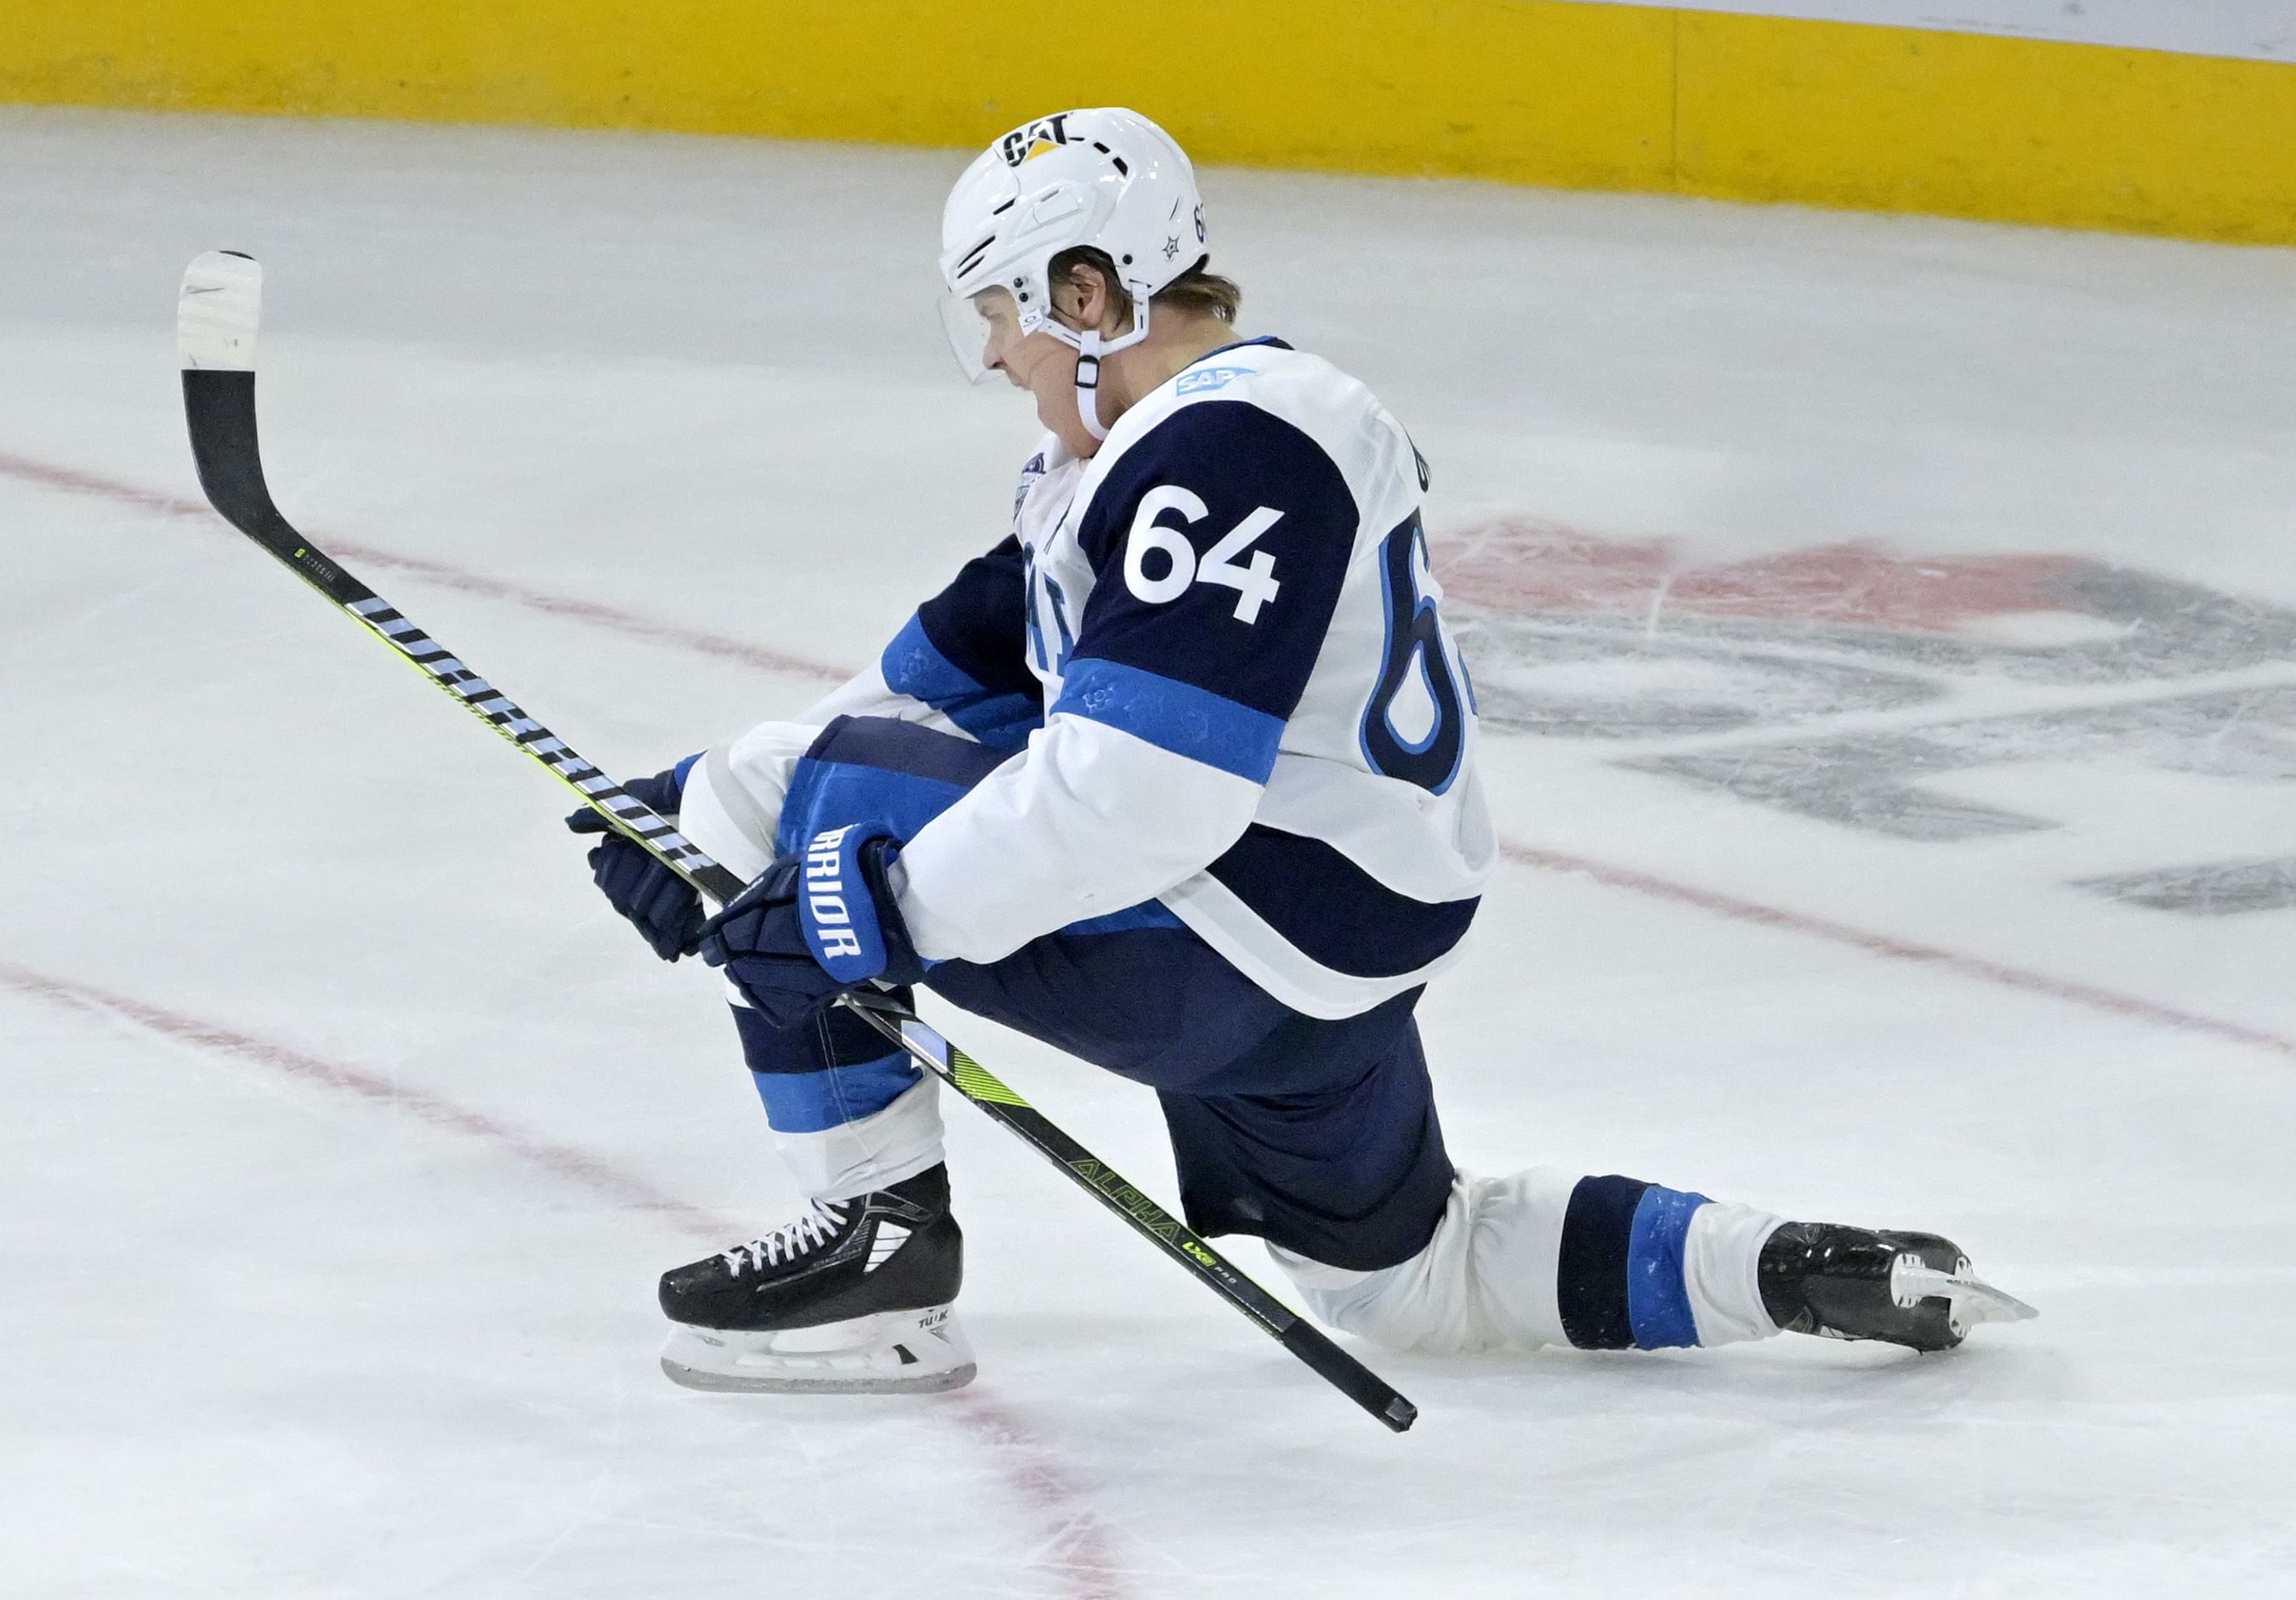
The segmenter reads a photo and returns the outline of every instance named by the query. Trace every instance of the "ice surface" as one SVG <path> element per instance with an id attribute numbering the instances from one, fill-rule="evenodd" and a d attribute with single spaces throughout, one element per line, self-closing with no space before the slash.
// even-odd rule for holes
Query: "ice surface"
<path id="1" fill-rule="evenodd" d="M 15 112 L 0 115 L 0 1591 L 12 1596 L 1670 1596 L 2284 1594 L 2296 1562 L 2295 1322 L 2296 882 L 2296 254 L 1476 187 L 1206 173 L 1218 262 L 1248 286 L 1248 325 L 1331 355 L 1378 388 L 1434 463 L 1436 558 L 1475 653 L 1499 827 L 1510 846 L 1468 959 L 1422 1007 L 1452 1144 L 1470 1165 L 1623 1171 L 1809 1217 L 1939 1229 L 2042 1316 L 1937 1359 L 1798 1340 L 1720 1352 L 1460 1363 L 1374 1356 L 1423 1415 L 1390 1437 L 962 1106 L 949 1110 L 981 1381 L 955 1396 L 857 1403 L 694 1396 L 659 1376 L 652 1275 L 775 1220 L 788 1204 L 707 973 L 655 964 L 595 900 L 554 788 L 194 502 L 172 339 L 177 276 L 197 251 L 230 246 L 266 263 L 265 443 L 282 506 L 354 570 L 609 770 L 648 772 L 859 663 L 958 559 L 996 539 L 1032 425 L 1014 399 L 958 383 L 931 314 L 933 218 L 960 156 L 713 142 Z M 1128 1175 L 1171 1197 L 1150 1098 L 977 1023 L 949 1030 Z"/>

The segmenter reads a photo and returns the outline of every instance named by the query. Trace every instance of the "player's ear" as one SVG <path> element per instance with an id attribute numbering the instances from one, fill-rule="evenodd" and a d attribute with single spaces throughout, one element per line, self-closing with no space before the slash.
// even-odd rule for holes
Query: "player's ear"
<path id="1" fill-rule="evenodd" d="M 1109 327 L 1111 301 L 1108 282 L 1102 271 L 1091 262 L 1081 262 L 1071 265 L 1065 278 L 1070 297 L 1061 305 L 1079 328 L 1099 328 L 1104 334 L 1117 331 Z"/>

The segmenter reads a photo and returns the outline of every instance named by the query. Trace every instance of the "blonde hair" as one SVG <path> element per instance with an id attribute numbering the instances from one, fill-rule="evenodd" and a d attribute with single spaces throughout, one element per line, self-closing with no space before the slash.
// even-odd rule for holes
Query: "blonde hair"
<path id="1" fill-rule="evenodd" d="M 1210 316 L 1233 325 L 1242 305 L 1242 290 L 1234 281 L 1209 271 L 1208 255 L 1151 298 L 1151 306 L 1166 307 L 1189 314 Z M 1130 316 L 1134 298 L 1123 287 L 1118 267 L 1105 252 L 1086 245 L 1064 250 L 1052 257 L 1047 273 L 1050 285 L 1067 281 L 1078 266 L 1090 266 L 1099 273 L 1106 288 L 1112 308 L 1119 316 Z"/>

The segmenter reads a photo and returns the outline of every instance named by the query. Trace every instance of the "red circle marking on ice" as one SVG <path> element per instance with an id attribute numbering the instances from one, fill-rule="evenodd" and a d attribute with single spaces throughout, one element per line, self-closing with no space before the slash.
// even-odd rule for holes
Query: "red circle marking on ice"
<path id="1" fill-rule="evenodd" d="M 2085 609 L 2061 582 L 2087 564 L 2061 556 L 1907 558 L 1855 544 L 1817 547 L 1711 566 L 1689 566 L 1671 541 L 1609 542 L 1533 518 L 1502 518 L 1441 536 L 1433 545 L 1445 594 L 1467 604 L 1505 612 L 1570 611 L 1643 616 L 1654 608 L 1707 617 L 1855 625 L 1901 631 L 1947 633 L 1978 618 L 2011 614 Z"/>

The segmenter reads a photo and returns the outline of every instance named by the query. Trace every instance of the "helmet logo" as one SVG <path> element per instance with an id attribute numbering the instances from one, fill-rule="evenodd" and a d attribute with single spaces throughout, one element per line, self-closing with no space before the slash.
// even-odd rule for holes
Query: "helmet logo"
<path id="1" fill-rule="evenodd" d="M 1065 127 L 1067 113 L 1060 113 L 1031 123 L 1004 136 L 999 143 L 1000 153 L 1006 166 L 1014 167 L 1071 142 Z"/>

